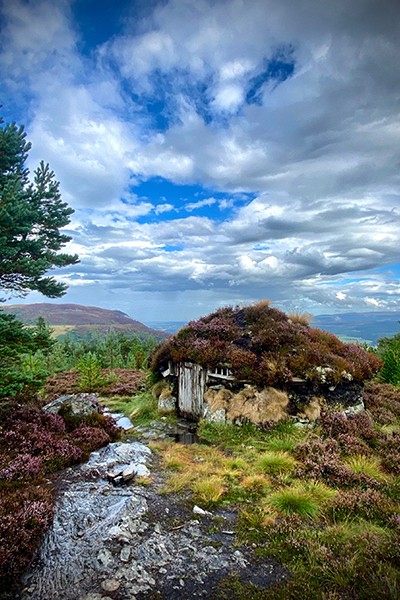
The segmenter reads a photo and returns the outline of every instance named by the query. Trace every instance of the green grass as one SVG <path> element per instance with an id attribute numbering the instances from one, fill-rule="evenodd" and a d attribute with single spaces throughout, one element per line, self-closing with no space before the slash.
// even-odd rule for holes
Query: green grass
<path id="1" fill-rule="evenodd" d="M 276 511 L 284 515 L 288 515 L 297 514 L 303 517 L 316 517 L 319 513 L 321 509 L 321 504 L 316 497 L 314 497 L 308 492 L 300 487 L 295 487 L 293 486 L 289 488 L 284 488 L 269 495 L 267 499 L 267 506 Z"/>
<path id="2" fill-rule="evenodd" d="M 296 466 L 297 462 L 289 453 L 281 451 L 282 452 L 266 452 L 261 455 L 256 464 L 259 469 L 265 473 L 269 474 L 280 475 L 287 474 L 293 472 Z"/>
<path id="3" fill-rule="evenodd" d="M 153 420 L 159 419 L 162 415 L 158 410 L 157 400 L 152 396 L 151 392 L 147 391 L 133 396 L 116 396 L 108 398 L 100 398 L 101 403 L 106 405 L 108 408 L 114 412 L 121 412 L 132 421 L 133 425 L 141 425 L 150 423 Z"/>
<path id="4" fill-rule="evenodd" d="M 378 457 L 372 456 L 357 455 L 346 459 L 346 462 L 351 469 L 357 474 L 364 474 L 368 475 L 377 481 L 381 481 L 386 479 L 389 477 L 383 471 L 381 466 L 381 462 Z"/>

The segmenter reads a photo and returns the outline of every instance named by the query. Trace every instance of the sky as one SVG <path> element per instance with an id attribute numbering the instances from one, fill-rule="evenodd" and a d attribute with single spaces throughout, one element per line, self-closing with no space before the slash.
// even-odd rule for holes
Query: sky
<path id="1" fill-rule="evenodd" d="M 253 303 L 267 298 L 281 310 L 311 314 L 400 310 L 400 5 L 398 0 L 122 0 L 0 0 L 0 100 L 4 121 L 24 124 L 32 146 L 27 163 L 32 173 L 42 159 L 54 169 L 64 199 L 75 211 L 66 230 L 73 238 L 66 250 L 80 255 L 80 264 L 53 271 L 57 279 L 70 285 L 67 294 L 57 302 L 69 302 L 122 310 L 139 321 L 195 319 L 222 306 Z M 31 293 L 22 300 L 14 298 L 12 303 L 49 301 L 38 293 Z"/>

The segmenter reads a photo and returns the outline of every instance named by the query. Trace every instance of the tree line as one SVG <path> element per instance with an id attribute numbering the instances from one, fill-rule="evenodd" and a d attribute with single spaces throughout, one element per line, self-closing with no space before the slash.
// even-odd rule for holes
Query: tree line
<path id="1" fill-rule="evenodd" d="M 154 337 L 142 339 L 137 336 L 128 337 L 122 332 L 115 333 L 112 329 L 106 334 L 98 334 L 95 339 L 74 341 L 67 334 L 62 341 L 52 338 L 52 328 L 45 323 L 43 317 L 39 317 L 34 327 L 28 327 L 16 319 L 14 315 L 6 314 L 0 311 L 0 397 L 11 397 L 23 393 L 28 396 L 40 390 L 47 377 L 63 371 L 76 370 L 84 375 L 95 370 L 108 369 L 147 369 L 147 358 L 158 342 Z"/>

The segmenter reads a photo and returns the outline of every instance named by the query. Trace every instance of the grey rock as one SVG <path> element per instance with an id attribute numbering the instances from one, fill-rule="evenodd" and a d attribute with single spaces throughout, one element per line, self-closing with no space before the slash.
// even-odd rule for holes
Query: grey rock
<path id="1" fill-rule="evenodd" d="M 161 396 L 158 400 L 158 409 L 163 411 L 166 412 L 175 412 L 177 405 L 177 399 L 173 396 L 172 395 L 165 398 L 161 398 Z"/>
<path id="2" fill-rule="evenodd" d="M 130 465 L 124 469 L 122 473 L 122 477 L 125 482 L 132 480 L 135 476 L 136 474 L 136 470 L 135 465 Z"/>
<path id="3" fill-rule="evenodd" d="M 97 401 L 98 397 L 94 394 L 81 394 L 65 395 L 55 400 L 42 408 L 45 413 L 58 414 L 62 408 L 70 411 L 72 415 L 80 417 L 87 416 L 94 413 L 97 413 L 101 410 Z"/>
<path id="4" fill-rule="evenodd" d="M 347 408 L 344 412 L 345 416 L 354 415 L 364 411 L 365 410 L 365 406 L 363 401 L 362 399 L 359 403 L 353 406 Z"/>
<path id="5" fill-rule="evenodd" d="M 193 514 L 213 516 L 212 513 L 201 508 L 196 505 L 195 505 L 192 510 Z"/>
<path id="6" fill-rule="evenodd" d="M 120 556 L 121 561 L 124 562 L 128 562 L 130 558 L 131 551 L 129 547 L 128 546 L 124 546 L 121 551 Z"/>
<path id="7" fill-rule="evenodd" d="M 109 592 L 113 592 L 119 589 L 120 585 L 121 585 L 120 582 L 119 582 L 114 579 L 108 579 L 104 581 L 101 584 L 102 589 Z"/>

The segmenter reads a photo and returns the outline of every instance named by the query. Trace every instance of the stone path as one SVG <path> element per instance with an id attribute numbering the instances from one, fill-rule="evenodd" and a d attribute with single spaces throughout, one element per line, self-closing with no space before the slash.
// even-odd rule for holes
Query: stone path
<path id="1" fill-rule="evenodd" d="M 118 442 L 91 454 L 89 462 L 65 470 L 57 480 L 58 493 L 54 523 L 48 532 L 30 568 L 23 578 L 23 587 L 15 597 L 22 600 L 139 600 L 154 598 L 180 600 L 195 598 L 210 598 L 219 581 L 232 573 L 264 588 L 289 576 L 283 568 L 270 561 L 257 562 L 252 548 L 236 548 L 233 544 L 235 514 L 195 515 L 189 503 L 175 497 L 158 494 L 163 481 L 153 468 L 154 480 L 148 487 L 134 482 L 118 487 L 107 481 L 107 473 L 112 469 L 132 465 L 143 473 L 152 468 L 152 454 L 148 447 L 139 442 L 123 443 Z"/>

